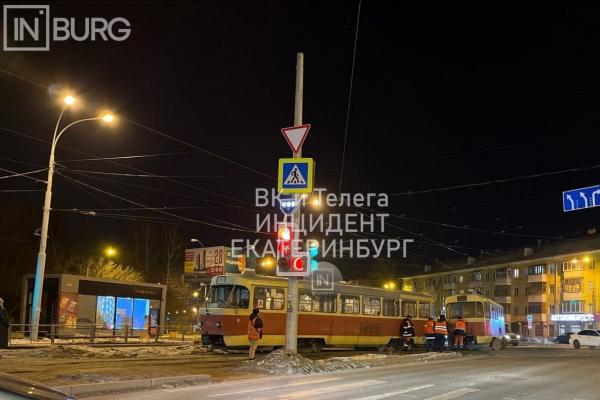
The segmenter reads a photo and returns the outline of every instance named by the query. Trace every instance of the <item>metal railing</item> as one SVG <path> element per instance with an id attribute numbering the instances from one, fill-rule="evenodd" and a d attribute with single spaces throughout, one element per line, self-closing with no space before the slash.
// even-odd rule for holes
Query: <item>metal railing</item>
<path id="1" fill-rule="evenodd" d="M 31 324 L 10 324 L 9 329 L 9 346 L 40 344 L 83 344 L 106 343 L 147 343 L 187 342 L 197 342 L 200 338 L 200 330 L 195 326 L 169 325 L 155 325 L 139 327 L 126 324 L 109 326 L 86 323 L 70 324 L 38 324 L 38 340 L 34 341 L 31 335 Z"/>

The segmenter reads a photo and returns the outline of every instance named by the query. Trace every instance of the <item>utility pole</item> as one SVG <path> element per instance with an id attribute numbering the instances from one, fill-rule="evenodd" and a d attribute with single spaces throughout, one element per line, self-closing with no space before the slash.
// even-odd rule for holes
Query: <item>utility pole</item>
<path id="1" fill-rule="evenodd" d="M 297 277 L 288 277 L 288 307 L 286 321 L 286 339 L 285 346 L 286 350 L 295 353 L 297 352 L 298 310 L 299 283 Z M 294 122 L 294 126 L 298 126 L 302 125 L 303 98 L 303 83 L 304 53 L 297 53 L 296 74 L 295 97 Z M 299 227 L 300 219 L 300 207 L 298 207 L 293 216 L 294 224 L 295 228 Z M 293 158 L 298 158 L 302 157 L 302 148 L 300 147 L 297 153 L 293 153 Z M 295 194 L 296 202 L 300 202 L 301 195 Z M 292 248 L 295 247 L 294 243 L 299 243 L 292 241 Z M 292 240 L 298 240 L 295 236 Z"/>

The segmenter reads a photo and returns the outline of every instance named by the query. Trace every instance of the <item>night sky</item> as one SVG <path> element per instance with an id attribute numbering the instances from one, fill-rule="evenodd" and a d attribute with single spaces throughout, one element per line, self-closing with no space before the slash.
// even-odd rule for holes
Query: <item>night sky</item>
<path id="1" fill-rule="evenodd" d="M 51 16 L 83 18 L 87 16 L 126 17 L 132 24 L 132 35 L 124 42 L 59 42 L 48 53 L 0 52 L 0 147 L 0 168 L 23 172 L 47 166 L 49 145 L 8 131 L 16 131 L 49 141 L 60 110 L 46 88 L 56 84 L 73 89 L 87 107 L 65 115 L 67 121 L 92 115 L 106 106 L 120 116 L 118 126 L 109 129 L 94 123 L 81 124 L 62 138 L 56 161 L 68 168 L 60 173 L 113 194 L 152 207 L 193 207 L 168 212 L 222 226 L 223 221 L 251 228 L 255 226 L 254 187 L 274 187 L 278 158 L 291 155 L 279 128 L 292 125 L 296 51 L 305 52 L 304 122 L 313 124 L 303 152 L 317 161 L 316 186 L 338 191 L 358 6 L 358 2 L 302 3 L 298 2 L 100 3 L 51 3 Z M 415 238 L 410 265 L 473 255 L 579 236 L 596 226 L 599 208 L 563 214 L 561 191 L 600 183 L 600 168 L 485 185 L 437 191 L 433 189 L 595 166 L 600 142 L 600 6 L 589 3 L 550 4 L 513 2 L 473 4 L 363 1 L 361 9 L 342 191 L 390 193 L 390 223 L 384 235 Z M 56 210 L 51 218 L 72 242 L 124 244 L 140 216 L 176 218 L 147 210 L 104 211 L 105 216 L 90 217 Z M 82 210 L 136 206 L 57 176 L 53 208 Z M 207 245 L 220 245 L 247 235 L 198 223 L 184 223 L 185 236 L 199 238 Z M 44 192 L 0 192 L 1 197 L 41 208 Z M 45 186 L 27 179 L 0 179 L 0 190 L 41 189 Z M 82 158 L 159 154 L 177 154 L 121 160 L 122 165 L 100 161 L 73 162 Z M 243 168 L 140 127 L 127 119 L 249 167 Z M 72 169 L 117 173 L 179 176 L 165 179 L 113 176 L 77 172 Z M 451 228 L 440 224 L 451 224 L 468 229 Z"/>

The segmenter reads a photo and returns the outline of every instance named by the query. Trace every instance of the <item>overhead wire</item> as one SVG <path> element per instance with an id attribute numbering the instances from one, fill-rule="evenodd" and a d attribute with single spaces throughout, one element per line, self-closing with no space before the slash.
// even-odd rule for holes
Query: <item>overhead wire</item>
<path id="1" fill-rule="evenodd" d="M 349 126 L 351 107 L 353 87 L 355 69 L 357 49 L 359 29 L 360 17 L 362 4 L 362 0 L 359 0 L 358 7 L 355 31 L 352 62 L 351 70 L 349 87 L 348 100 L 346 111 L 345 125 L 343 146 L 342 151 L 342 157 L 340 169 L 340 173 L 338 190 L 338 194 L 341 194 L 345 161 L 347 143 Z"/>
<path id="2" fill-rule="evenodd" d="M 419 190 L 402 192 L 389 194 L 389 196 L 400 196 L 439 192 L 472 187 L 484 186 L 499 183 L 506 183 L 516 181 L 536 178 L 546 176 L 556 175 L 560 174 L 586 171 L 600 168 L 600 164 L 590 166 L 574 168 L 527 175 L 523 175 L 521 176 L 487 181 L 474 183 L 457 185 Z"/>
<path id="3" fill-rule="evenodd" d="M 261 232 L 256 232 L 250 229 L 243 229 L 215 224 L 190 218 L 186 217 L 159 209 L 147 206 L 146 205 L 123 197 L 109 192 L 63 174 L 59 171 L 57 171 L 57 174 L 69 180 L 75 181 L 91 189 L 126 202 L 145 208 L 149 210 L 167 215 L 189 222 L 191 222 L 209 226 L 221 229 L 236 231 L 250 232 L 255 233 L 259 233 Z"/>

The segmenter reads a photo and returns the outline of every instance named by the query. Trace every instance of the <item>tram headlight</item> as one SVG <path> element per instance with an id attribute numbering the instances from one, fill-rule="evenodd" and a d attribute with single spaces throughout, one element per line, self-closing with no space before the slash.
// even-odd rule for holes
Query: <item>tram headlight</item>
<path id="1" fill-rule="evenodd" d="M 520 335 L 517 334 L 516 337 L 516 339 L 520 339 L 521 338 Z"/>
<path id="2" fill-rule="evenodd" d="M 505 339 L 510 340 L 511 339 L 510 335 L 506 334 L 504 336 Z"/>

